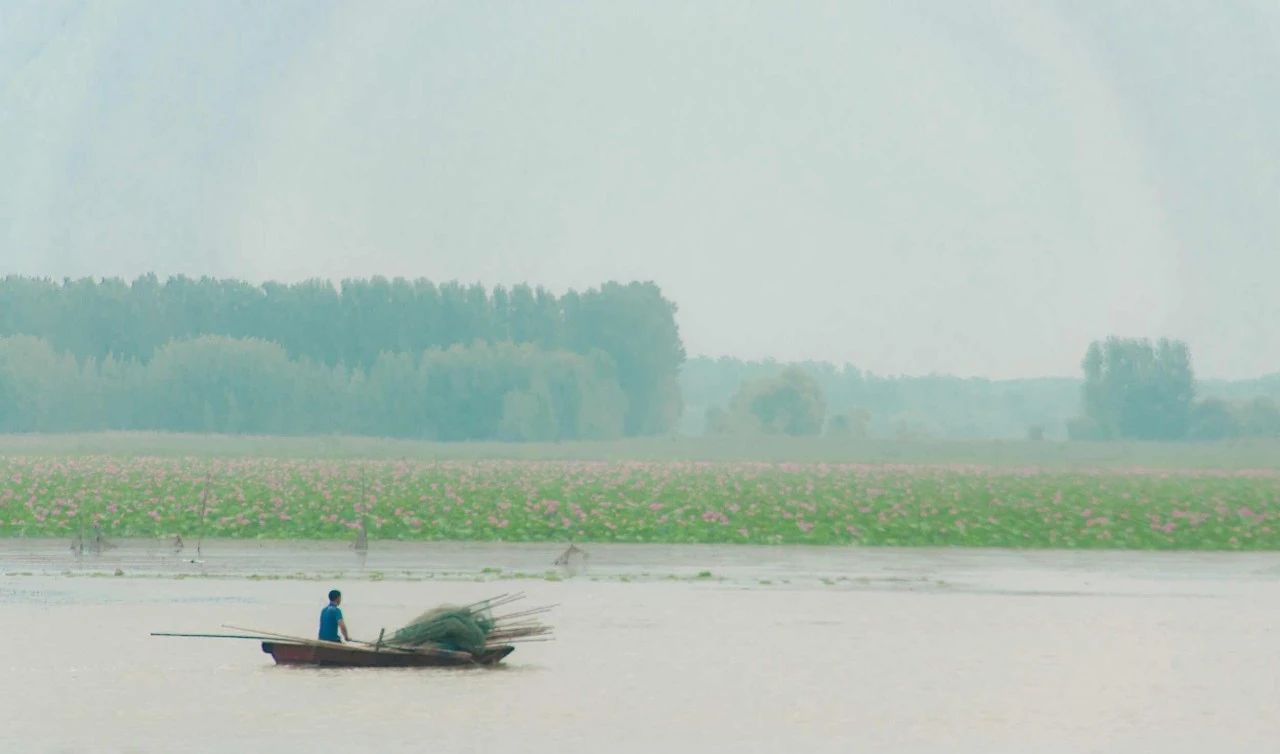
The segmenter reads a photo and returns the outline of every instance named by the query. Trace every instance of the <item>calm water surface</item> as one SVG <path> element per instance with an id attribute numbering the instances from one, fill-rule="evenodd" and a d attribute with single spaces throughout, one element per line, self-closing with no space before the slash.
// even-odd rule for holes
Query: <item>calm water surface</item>
<path id="1" fill-rule="evenodd" d="M 569 572 L 552 569 L 555 546 L 376 544 L 363 562 L 341 545 L 207 543 L 197 564 L 190 546 L 180 554 L 153 543 L 128 543 L 97 556 L 72 557 L 63 542 L 0 540 L 0 752 L 654 752 L 1273 752 L 1280 749 L 1276 620 L 1280 617 L 1280 555 L 1039 553 L 799 548 L 586 546 L 591 556 Z M 279 668 L 250 641 L 151 638 L 150 630 L 215 631 L 225 623 L 310 635 L 329 586 L 343 588 L 349 625 L 359 639 L 402 624 L 426 606 L 524 590 L 531 604 L 555 603 L 556 642 L 524 645 L 497 670 L 343 670 Z M 550 571 L 561 581 L 527 577 Z"/>

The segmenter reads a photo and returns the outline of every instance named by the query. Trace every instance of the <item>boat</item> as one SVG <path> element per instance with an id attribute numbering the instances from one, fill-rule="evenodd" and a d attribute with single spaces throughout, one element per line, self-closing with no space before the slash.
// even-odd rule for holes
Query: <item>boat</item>
<path id="1" fill-rule="evenodd" d="M 475 653 L 449 649 L 437 645 L 419 647 L 359 642 L 342 643 L 311 639 L 250 629 L 240 629 L 251 633 L 230 634 L 155 632 L 151 636 L 198 638 L 247 639 L 261 641 L 261 651 L 272 656 L 277 665 L 303 665 L 333 667 L 459 667 L 494 666 L 515 650 L 512 644 L 495 644 L 486 646 Z"/>
<path id="2" fill-rule="evenodd" d="M 305 665 L 335 667 L 440 667 L 491 666 L 500 662 L 515 649 L 510 644 L 487 647 L 476 654 L 439 648 L 415 649 L 352 645 L 333 642 L 281 639 L 261 642 L 262 651 L 271 655 L 278 665 Z"/>
<path id="3" fill-rule="evenodd" d="M 491 609 L 524 598 L 522 593 L 501 595 L 459 608 L 444 606 L 427 612 L 407 626 L 391 633 L 391 638 L 384 642 L 386 629 L 380 631 L 376 642 L 321 640 L 226 624 L 221 627 L 240 633 L 195 633 L 153 632 L 151 636 L 259 640 L 262 652 L 271 655 L 277 665 L 380 668 L 389 667 L 458 667 L 495 666 L 514 651 L 514 643 L 525 641 L 547 641 L 552 630 L 533 617 L 551 610 L 552 605 L 494 616 Z"/>

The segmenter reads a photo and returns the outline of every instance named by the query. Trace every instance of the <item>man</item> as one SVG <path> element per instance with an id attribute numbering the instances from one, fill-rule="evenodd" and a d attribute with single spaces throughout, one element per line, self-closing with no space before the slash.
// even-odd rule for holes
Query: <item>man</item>
<path id="1" fill-rule="evenodd" d="M 323 608 L 320 616 L 319 639 L 323 641 L 328 641 L 341 643 L 342 640 L 351 641 L 344 621 L 342 612 L 339 606 L 342 598 L 341 592 L 335 589 L 328 592 L 329 604 Z M 341 634 L 341 640 L 339 636 L 339 630 Z"/>

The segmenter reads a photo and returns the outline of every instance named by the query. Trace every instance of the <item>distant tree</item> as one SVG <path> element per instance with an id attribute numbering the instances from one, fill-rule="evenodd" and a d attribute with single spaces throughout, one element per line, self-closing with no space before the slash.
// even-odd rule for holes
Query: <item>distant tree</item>
<path id="1" fill-rule="evenodd" d="M 532 389 L 511 390 L 503 396 L 502 415 L 497 435 L 499 439 L 506 441 L 542 441 L 554 439 L 554 419 L 548 399 L 544 392 Z"/>
<path id="2" fill-rule="evenodd" d="M 306 365 L 304 383 L 318 389 L 335 378 L 368 391 L 377 380 L 389 381 L 392 368 L 406 380 L 404 364 L 376 366 L 384 354 L 403 355 L 417 363 L 424 352 L 513 343 L 542 351 L 578 354 L 582 359 L 571 363 L 557 356 L 540 365 L 554 372 L 546 384 L 557 423 L 554 435 L 612 436 L 613 409 L 623 405 L 626 434 L 653 434 L 671 431 L 682 409 L 677 377 L 685 354 L 674 319 L 675 307 L 653 283 L 611 284 L 558 297 L 547 290 L 524 285 L 487 291 L 483 286 L 378 277 L 343 280 L 338 287 L 325 280 L 255 285 L 241 281 L 145 275 L 130 283 L 117 279 L 42 280 L 10 276 L 0 280 L 0 337 L 22 335 L 37 338 L 84 365 L 148 364 L 173 342 L 186 343 L 205 337 L 274 343 L 291 363 Z M 341 408 L 350 426 L 376 427 L 404 436 L 447 427 L 468 436 L 493 430 L 502 415 L 501 395 L 495 398 L 489 381 L 521 381 L 534 366 L 527 355 L 492 351 L 469 352 L 452 357 L 433 356 L 429 370 L 448 363 L 449 392 L 483 411 L 469 428 L 458 415 L 430 430 L 420 417 L 396 412 L 386 400 L 381 407 Z M 249 396 L 191 398 L 196 419 L 185 415 L 181 422 L 196 428 L 212 421 L 226 431 L 240 420 L 256 425 L 266 421 L 243 403 Z M 453 410 L 434 400 L 431 416 L 438 418 Z M 319 426 L 319 416 L 289 422 L 290 426 Z M 124 419 L 134 424 L 148 421 L 140 416 Z M 611 386 L 622 388 L 620 403 Z"/>
<path id="3" fill-rule="evenodd" d="M 1237 414 L 1241 435 L 1246 437 L 1265 438 L 1275 438 L 1280 437 L 1280 409 L 1275 400 L 1265 396 L 1258 396 L 1239 407 Z"/>
<path id="4" fill-rule="evenodd" d="M 1207 441 L 1240 438 L 1280 438 L 1280 407 L 1268 396 L 1256 396 L 1246 401 L 1232 402 L 1219 398 L 1208 398 L 1197 402 L 1192 409 L 1191 423 L 1188 435 L 1190 439 Z"/>
<path id="5" fill-rule="evenodd" d="M 430 438 L 435 436 L 435 423 L 428 409 L 430 393 L 429 379 L 411 354 L 384 352 L 378 357 L 354 399 L 361 407 L 358 431 L 363 433 L 416 438 Z"/>
<path id="6" fill-rule="evenodd" d="M 1113 338 L 1091 344 L 1082 363 L 1085 376 L 1083 392 L 1084 417 L 1091 432 L 1101 439 L 1177 440 L 1186 437 L 1190 423 L 1194 386 L 1189 350 L 1181 341 L 1161 340 L 1154 344 L 1146 339 Z"/>
<path id="7" fill-rule="evenodd" d="M 260 340 L 240 340 L 211 336 L 172 342 L 158 351 L 145 372 L 146 388 L 138 394 L 147 396 L 146 402 L 137 406 L 148 427 L 193 432 L 247 433 L 266 434 L 289 433 L 298 395 L 296 390 L 300 365 L 289 360 L 283 348 L 276 344 Z"/>
<path id="8" fill-rule="evenodd" d="M 564 439 L 617 437 L 621 432 L 627 403 L 606 357 L 543 350 L 531 345 L 477 343 L 470 347 L 455 346 L 447 350 L 433 349 L 423 354 L 421 364 L 431 390 L 423 399 L 441 440 L 504 439 Z"/>
<path id="9" fill-rule="evenodd" d="M 628 401 L 625 429 L 629 435 L 651 435 L 670 431 L 679 417 L 682 406 L 677 376 L 685 355 L 674 317 L 676 308 L 653 283 L 609 284 L 579 294 L 571 293 L 562 298 L 567 346 L 580 354 L 599 349 L 614 359 L 618 380 Z"/>
<path id="10" fill-rule="evenodd" d="M 764 434 L 817 435 L 822 431 L 826 412 L 825 398 L 816 380 L 801 368 L 787 368 L 775 377 L 748 382 L 742 386 L 731 404 L 730 413 L 740 426 L 752 426 Z"/>
<path id="11" fill-rule="evenodd" d="M 1209 441 L 1226 439 L 1236 437 L 1240 434 L 1240 426 L 1230 404 L 1220 399 L 1206 399 L 1196 403 L 1192 408 L 1188 437 L 1194 440 Z"/>
<path id="12" fill-rule="evenodd" d="M 832 415 L 827 424 L 826 433 L 833 436 L 864 438 L 868 436 L 870 419 L 870 413 L 863 409 L 853 409 Z"/>
<path id="13" fill-rule="evenodd" d="M 1071 416 L 1080 412 L 1081 380 L 1069 378 L 1043 378 L 996 380 L 939 375 L 907 376 L 878 376 L 849 365 L 818 362 L 745 361 L 741 359 L 693 357 L 682 367 L 680 377 L 681 396 L 689 411 L 682 421 L 682 429 L 687 433 L 714 432 L 714 427 L 706 422 L 710 407 L 726 407 L 744 381 L 774 376 L 789 366 L 800 367 L 813 376 L 821 386 L 831 415 L 861 409 L 869 412 L 868 435 L 894 435 L 898 419 L 908 414 L 933 436 L 951 439 L 978 438 L 1023 439 L 1028 426 L 1038 424 L 1047 427 L 1064 426 Z"/>
<path id="14" fill-rule="evenodd" d="M 86 376 L 72 357 L 58 354 L 46 341 L 24 336 L 0 338 L 0 431 L 10 432 L 61 431 L 76 429 L 98 429 L 102 427 L 101 406 L 84 388 L 82 379 Z"/>

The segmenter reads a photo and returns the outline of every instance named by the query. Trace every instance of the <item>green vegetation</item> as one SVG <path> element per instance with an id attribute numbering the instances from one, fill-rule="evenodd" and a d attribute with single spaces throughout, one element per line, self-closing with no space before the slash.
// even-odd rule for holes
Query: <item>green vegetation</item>
<path id="1" fill-rule="evenodd" d="M 677 376 L 684 353 L 674 321 L 675 308 L 653 284 L 605 284 L 599 288 L 557 296 L 524 286 L 509 289 L 376 278 L 344 281 L 337 288 L 324 281 L 256 286 L 236 281 L 145 276 L 130 283 L 115 279 L 56 282 L 15 277 L 0 280 L 0 432 L 139 430 L 288 434 L 347 433 L 446 440 L 484 439 L 549 440 L 661 434 L 672 429 L 681 412 Z"/>
<path id="2" fill-rule="evenodd" d="M 21 335 L 0 341 L 0 399 L 0 427 L 17 431 L 110 428 L 265 434 L 346 433 L 445 440 L 496 439 L 515 441 L 616 438 L 622 435 L 628 406 L 609 356 L 597 351 L 587 356 L 507 343 L 432 349 L 415 356 L 384 353 L 367 372 L 292 360 L 274 343 L 209 336 L 167 344 L 146 364 L 77 365 L 69 356 L 57 356 L 45 342 Z"/>
<path id="3" fill-rule="evenodd" d="M 494 442 L 438 442 L 354 436 L 325 435 L 292 437 L 124 432 L 0 435 L 0 456 L 16 456 L 79 459 L 90 456 L 183 458 L 239 458 L 436 461 L 441 460 L 676 461 L 752 461 L 778 463 L 828 463 L 940 465 L 961 464 L 997 468 L 1038 468 L 1050 470 L 1080 470 L 1148 468 L 1178 470 L 1280 469 L 1280 441 L 1260 439 L 1205 443 L 1000 441 L 964 440 L 900 440 L 835 436 L 809 437 L 769 436 L 653 437 L 594 442 L 516 443 Z"/>
<path id="4" fill-rule="evenodd" d="M 1163 339 L 1155 343 L 1145 339 L 1113 338 L 1090 344 L 1082 364 L 1085 375 L 1083 398 L 1084 415 L 1071 426 L 1071 436 L 1084 439 L 1116 439 L 1179 440 L 1187 436 L 1195 393 L 1189 350 L 1185 343 Z"/>
<path id="5" fill-rule="evenodd" d="M 1012 439 L 1071 439 L 1091 441 L 1205 441 L 1252 438 L 1280 438 L 1280 372 L 1250 381 L 1194 380 L 1188 348 L 1179 341 L 1111 338 L 1091 345 L 1082 364 L 1086 379 L 1054 378 L 995 380 L 942 375 L 883 377 L 853 367 L 820 362 L 784 363 L 694 358 L 681 369 L 680 386 L 687 411 L 680 427 L 687 433 L 768 433 L 771 426 L 745 405 L 747 394 L 777 387 L 784 374 L 803 372 L 816 386 L 828 417 L 823 431 L 833 435 L 911 440 Z"/>
<path id="6" fill-rule="evenodd" d="M 708 413 L 708 431 L 717 434 L 739 433 L 801 436 L 821 434 L 825 423 L 826 405 L 821 388 L 813 377 L 799 367 L 791 367 L 772 377 L 759 378 L 744 383 L 735 396 L 727 412 L 712 408 Z"/>
<path id="7" fill-rule="evenodd" d="M 11 276 L 0 280 L 0 432 L 150 431 L 288 435 L 350 435 L 443 441 L 563 442 L 683 434 L 788 435 L 828 434 L 847 442 L 871 437 L 897 440 L 1066 439 L 1095 440 L 1212 440 L 1280 437 L 1280 374 L 1237 382 L 1192 381 L 1190 353 L 1178 342 L 1112 339 L 1093 345 L 1083 363 L 1085 378 L 997 380 L 948 376 L 878 376 L 849 365 L 698 358 L 686 363 L 673 306 L 652 283 L 611 284 L 561 295 L 523 285 L 509 288 L 386 278 L 254 285 L 240 281 L 147 276 L 128 282 L 119 279 L 56 281 Z"/>
<path id="8" fill-rule="evenodd" d="M 1066 439 L 1066 421 L 1080 412 L 1081 382 L 1073 377 L 999 380 L 957 377 L 948 375 L 896 376 L 876 375 L 851 365 L 814 362 L 747 361 L 730 358 L 691 358 L 680 370 L 680 388 L 685 410 L 680 429 L 687 434 L 700 434 L 709 429 L 716 412 L 728 409 L 744 383 L 773 378 L 789 368 L 798 368 L 816 380 L 825 398 L 829 420 L 827 430 L 845 434 L 857 434 L 890 439 L 1024 439 L 1030 427 L 1043 427 L 1050 438 Z M 1280 395 L 1280 379 L 1275 388 Z"/>
<path id="9" fill-rule="evenodd" d="M 1084 360 L 1083 415 L 1070 424 L 1072 438 L 1096 440 L 1134 439 L 1143 440 L 1215 440 L 1243 437 L 1280 437 L 1280 406 L 1268 395 L 1255 395 L 1246 400 L 1233 402 L 1213 397 L 1196 401 L 1197 387 L 1192 374 L 1190 352 L 1185 343 L 1169 340 L 1123 339 L 1114 337 L 1090 345 Z"/>
<path id="10" fill-rule="evenodd" d="M 1276 549 L 1280 544 L 1275 502 L 1280 496 L 1280 474 L 1273 471 L 1053 471 L 1012 467 L 671 462 L 395 461 L 69 457 L 11 457 L 0 461 L 0 534 L 23 536 L 76 536 L 97 525 L 105 536 L 207 536 L 265 538 L 349 538 L 364 527 L 370 539 L 760 543 L 772 544 L 1209 549 Z"/>

